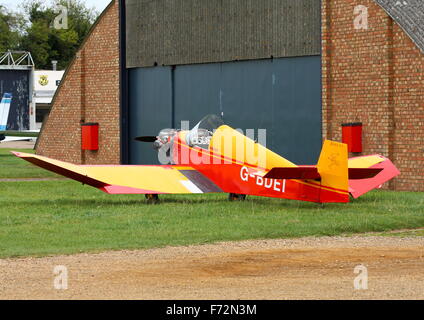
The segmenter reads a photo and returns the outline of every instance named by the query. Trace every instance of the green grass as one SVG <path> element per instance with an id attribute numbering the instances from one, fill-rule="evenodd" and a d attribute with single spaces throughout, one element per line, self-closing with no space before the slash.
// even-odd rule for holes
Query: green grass
<path id="1" fill-rule="evenodd" d="M 8 131 L 4 132 L 0 132 L 6 136 L 19 137 L 38 137 L 39 135 L 39 133 L 37 132 L 29 132 L 11 131 Z"/>
<path id="2" fill-rule="evenodd" d="M 402 238 L 407 237 L 424 237 L 424 229 L 418 229 L 414 230 L 405 230 L 397 231 L 385 232 L 376 234 L 376 235 L 381 236 L 400 237 Z"/>
<path id="3" fill-rule="evenodd" d="M 59 176 L 55 174 L 42 169 L 35 166 L 25 161 L 10 154 L 11 149 L 0 149 L 0 179 L 28 178 L 58 178 Z M 34 150 L 28 149 L 20 149 L 19 152 L 34 153 Z"/>
<path id="4" fill-rule="evenodd" d="M 386 232 L 392 230 L 424 228 L 424 193 L 375 191 L 347 204 L 327 204 L 323 206 L 314 203 L 254 197 L 250 197 L 244 202 L 228 202 L 226 194 L 178 196 L 174 195 L 161 196 L 162 202 L 157 205 L 147 205 L 143 195 L 107 195 L 96 189 L 69 180 L 51 181 L 0 182 L 0 257 L 33 256 L 125 249 L 134 249 L 206 243 L 231 240 L 285 238 L 312 236 L 327 236 L 373 232 Z M 59 177 L 8 154 L 10 150 L 0 149 L 0 178 L 38 178 Z M 418 236 L 423 236 L 422 231 L 417 230 Z M 25 152 L 34 152 L 31 150 L 19 150 Z"/>
<path id="5" fill-rule="evenodd" d="M 170 245 L 182 245 L 206 243 L 229 240 L 283 238 L 334 235 L 370 232 L 381 232 L 390 230 L 420 228 L 424 227 L 424 198 L 422 193 L 376 191 L 348 204 L 328 204 L 324 206 L 303 202 L 253 197 L 244 202 L 228 202 L 225 195 L 163 196 L 160 205 L 147 205 L 142 195 L 107 195 L 97 190 L 72 181 L 44 181 L 42 182 L 9 182 L 1 184 L 0 199 L 0 257 L 58 254 L 69 254 L 78 252 L 159 247 Z"/>

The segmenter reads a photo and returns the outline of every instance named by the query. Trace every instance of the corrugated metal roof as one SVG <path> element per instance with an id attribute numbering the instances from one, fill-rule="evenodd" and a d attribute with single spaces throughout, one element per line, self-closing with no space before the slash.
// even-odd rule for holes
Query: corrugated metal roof
<path id="1" fill-rule="evenodd" d="M 400 26 L 420 49 L 424 53 L 424 0 L 375 0 Z"/>
<path id="2" fill-rule="evenodd" d="M 153 0 L 126 0 L 127 67 L 144 67 L 156 65 L 173 65 L 258 59 L 300 56 L 319 55 L 321 51 L 321 15 L 320 0 Z"/>

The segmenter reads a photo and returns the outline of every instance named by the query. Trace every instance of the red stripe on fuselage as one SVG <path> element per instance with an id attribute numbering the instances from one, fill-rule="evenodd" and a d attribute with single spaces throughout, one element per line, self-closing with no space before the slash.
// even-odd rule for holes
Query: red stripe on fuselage
<path id="1" fill-rule="evenodd" d="M 199 171 L 217 184 L 223 190 L 228 193 L 236 193 L 263 196 L 299 200 L 317 202 L 348 202 L 348 191 L 320 185 L 314 181 L 308 180 L 303 181 L 296 179 L 266 179 L 261 176 L 254 178 L 254 183 L 244 183 L 240 177 L 240 171 L 244 167 L 258 171 L 263 176 L 268 170 L 237 161 L 217 154 L 211 154 L 208 150 L 199 148 L 193 148 L 182 142 L 178 139 L 175 147 L 179 146 L 181 148 L 175 153 L 179 156 L 184 150 L 180 149 L 185 148 L 190 162 L 190 150 L 196 152 L 200 160 L 205 157 L 209 159 L 209 164 L 197 164 L 189 163 L 187 164 Z M 224 164 L 213 164 L 210 157 L 217 157 L 221 160 L 225 160 Z M 285 189 L 282 193 L 282 187 L 284 183 Z M 260 179 L 265 179 L 262 184 Z M 180 159 L 174 158 L 174 161 Z M 256 182 L 258 178 L 260 183 Z M 253 181 L 252 177 L 249 181 Z"/>

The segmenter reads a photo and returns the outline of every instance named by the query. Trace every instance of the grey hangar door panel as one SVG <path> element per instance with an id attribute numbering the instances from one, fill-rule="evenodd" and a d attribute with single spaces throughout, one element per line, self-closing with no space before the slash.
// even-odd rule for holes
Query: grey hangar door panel
<path id="1" fill-rule="evenodd" d="M 174 70 L 174 102 L 175 126 L 181 129 L 181 121 L 190 121 L 190 128 L 195 126 L 203 117 L 209 114 L 215 114 L 220 115 L 222 111 L 220 99 L 220 90 L 221 68 L 220 64 L 200 64 L 196 65 L 177 66 Z"/>
<path id="2" fill-rule="evenodd" d="M 141 68 L 129 70 L 129 113 L 128 118 L 129 130 L 129 160 L 130 164 L 158 164 L 157 154 L 150 143 L 135 142 L 134 138 L 140 136 L 156 136 L 162 128 L 172 128 L 172 83 L 171 79 L 172 71 L 172 67 L 155 67 L 153 68 Z"/>
<path id="3" fill-rule="evenodd" d="M 321 88 L 321 64 L 320 57 L 314 56 L 312 57 L 301 57 L 280 59 L 274 60 L 273 67 L 274 80 L 273 91 L 273 104 L 274 116 L 272 138 L 272 145 L 275 151 L 290 160 L 298 164 L 316 164 L 318 160 L 322 145 L 322 111 Z"/>
<path id="4" fill-rule="evenodd" d="M 171 67 L 138 68 L 130 69 L 129 104 L 130 160 L 131 164 L 158 164 L 157 156 L 149 144 L 133 142 L 134 137 L 144 135 L 157 135 L 160 129 L 168 127 L 181 128 L 181 121 L 190 121 L 190 129 L 207 114 L 223 114 L 224 121 L 229 125 L 243 130 L 254 129 L 256 134 L 258 129 L 267 129 L 267 147 L 294 162 L 300 164 L 315 164 L 321 148 L 321 56 L 302 57 L 205 64 L 187 65 Z"/>

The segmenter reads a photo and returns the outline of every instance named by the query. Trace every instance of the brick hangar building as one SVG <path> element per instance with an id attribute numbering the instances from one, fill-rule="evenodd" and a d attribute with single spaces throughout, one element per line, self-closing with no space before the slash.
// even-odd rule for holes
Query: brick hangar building
<path id="1" fill-rule="evenodd" d="M 51 113 L 44 123 L 36 148 L 38 154 L 74 163 L 93 164 L 145 164 L 157 162 L 152 147 L 134 141 L 134 137 L 142 135 L 156 135 L 161 128 L 180 127 L 180 120 L 189 120 L 192 126 L 207 114 L 221 114 L 229 125 L 238 128 L 267 128 L 267 147 L 299 164 L 312 164 L 317 160 L 323 139 L 341 140 L 342 123 L 363 122 L 363 154 L 377 153 L 390 157 L 402 173 L 386 187 L 396 190 L 424 191 L 424 6 L 421 0 L 123 0 L 113 0 L 101 15 L 70 65 L 54 98 Z M 99 147 L 97 151 L 81 150 L 82 123 L 99 123 Z"/>

